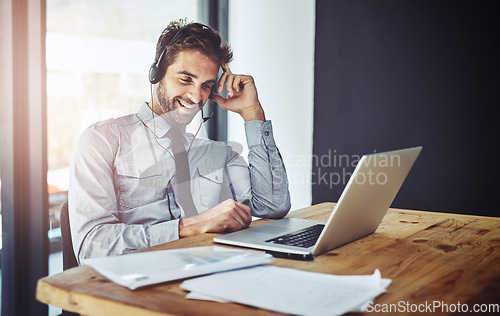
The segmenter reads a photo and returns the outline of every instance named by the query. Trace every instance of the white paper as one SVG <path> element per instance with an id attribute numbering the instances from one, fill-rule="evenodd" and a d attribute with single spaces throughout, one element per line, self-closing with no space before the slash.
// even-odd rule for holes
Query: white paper
<path id="1" fill-rule="evenodd" d="M 254 306 L 284 313 L 303 315 L 338 315 L 352 311 L 359 311 L 367 302 L 385 291 L 386 287 L 390 284 L 390 280 L 381 278 L 378 269 L 373 275 L 365 276 L 338 276 L 270 266 L 263 266 L 220 273 L 185 281 L 181 284 L 181 288 L 194 292 L 190 296 L 204 295 L 204 299 L 213 298 Z"/>
<path id="2" fill-rule="evenodd" d="M 191 299 L 202 300 L 213 301 L 223 303 L 230 303 L 230 301 L 218 298 L 217 298 L 207 295 L 199 293 L 191 292 L 186 295 L 186 298 Z"/>
<path id="3" fill-rule="evenodd" d="M 148 285 L 212 273 L 253 266 L 268 263 L 273 260 L 272 256 L 258 251 L 234 249 L 214 246 L 200 247 L 133 253 L 120 256 L 113 256 L 83 260 L 83 264 L 88 265 L 114 282 L 123 286 L 133 289 Z"/>

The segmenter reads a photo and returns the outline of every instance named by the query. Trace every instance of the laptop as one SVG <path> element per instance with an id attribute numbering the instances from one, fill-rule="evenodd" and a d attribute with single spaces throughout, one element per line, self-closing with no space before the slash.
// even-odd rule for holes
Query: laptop
<path id="1" fill-rule="evenodd" d="M 277 257 L 294 259 L 311 260 L 316 256 L 371 234 L 376 230 L 382 220 L 421 151 L 423 147 L 414 147 L 401 150 L 364 155 L 359 161 L 331 214 L 326 222 L 294 218 L 285 218 L 243 230 L 215 237 L 214 242 L 218 243 L 265 250 Z"/>

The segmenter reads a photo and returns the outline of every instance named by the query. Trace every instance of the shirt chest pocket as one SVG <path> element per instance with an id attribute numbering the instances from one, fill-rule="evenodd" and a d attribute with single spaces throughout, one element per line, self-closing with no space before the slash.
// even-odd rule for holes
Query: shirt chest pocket
<path id="1" fill-rule="evenodd" d="M 207 207 L 212 207 L 218 204 L 221 191 L 224 181 L 223 169 L 218 168 L 202 164 L 198 164 L 197 169 L 198 173 L 196 179 L 196 187 L 199 191 L 200 200 L 201 204 Z"/>
<path id="2" fill-rule="evenodd" d="M 165 175 L 160 164 L 145 164 L 129 162 L 116 163 L 115 184 L 118 204 L 123 208 L 128 209 L 139 207 L 152 203 L 162 199 L 166 193 L 166 185 Z"/>

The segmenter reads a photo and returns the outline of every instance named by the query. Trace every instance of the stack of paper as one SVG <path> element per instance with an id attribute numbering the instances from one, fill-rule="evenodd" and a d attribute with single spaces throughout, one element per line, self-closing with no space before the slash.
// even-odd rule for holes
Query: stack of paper
<path id="1" fill-rule="evenodd" d="M 199 247 L 169 250 L 135 253 L 119 256 L 96 258 L 84 260 L 83 264 L 88 265 L 117 284 L 133 289 L 148 285 L 179 279 L 202 275 L 216 272 L 253 266 L 268 263 L 273 260 L 271 255 L 256 251 L 235 249 L 213 246 Z"/>
<path id="2" fill-rule="evenodd" d="M 377 269 L 373 275 L 361 276 L 340 276 L 309 272 L 272 266 L 257 267 L 225 272 L 185 281 L 181 284 L 182 288 L 191 292 L 187 297 L 192 298 L 241 303 L 284 313 L 303 315 L 338 315 L 348 312 L 362 311 L 375 297 L 384 292 L 392 280 L 382 279 Z"/>

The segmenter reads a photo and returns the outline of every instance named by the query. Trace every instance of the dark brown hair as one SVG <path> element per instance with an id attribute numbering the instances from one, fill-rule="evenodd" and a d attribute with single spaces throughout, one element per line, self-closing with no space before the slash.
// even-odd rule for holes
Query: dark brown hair
<path id="1" fill-rule="evenodd" d="M 165 74 L 167 67 L 173 63 L 179 52 L 192 49 L 200 51 L 215 62 L 220 66 L 228 63 L 232 60 L 233 54 L 227 42 L 221 45 L 222 40 L 218 33 L 213 29 L 202 24 L 192 22 L 188 23 L 186 19 L 182 19 L 177 21 L 172 21 L 161 34 L 157 43 L 155 59 L 157 62 L 165 48 L 168 44 L 168 48 L 158 66 L 163 75 Z"/>

